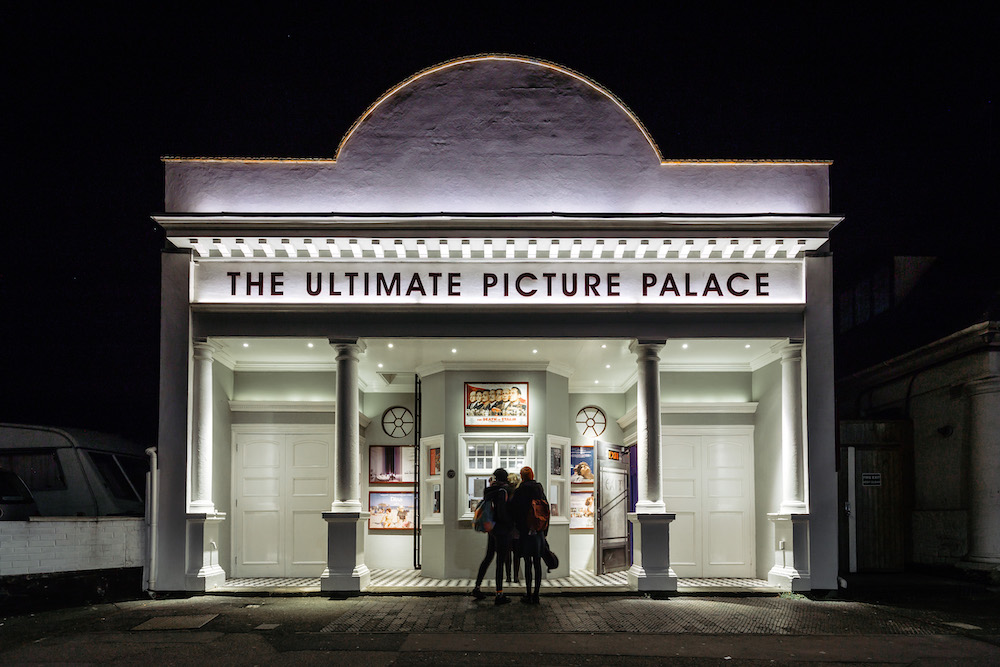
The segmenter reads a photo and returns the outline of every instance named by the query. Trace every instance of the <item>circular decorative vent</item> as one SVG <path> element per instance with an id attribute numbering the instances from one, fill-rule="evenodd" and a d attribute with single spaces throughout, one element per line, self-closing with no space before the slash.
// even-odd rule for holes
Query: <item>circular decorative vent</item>
<path id="1" fill-rule="evenodd" d="M 582 408 L 578 413 L 576 419 L 577 427 L 581 435 L 588 436 L 597 437 L 603 434 L 606 428 L 607 422 L 606 415 L 600 408 L 593 406 Z"/>
<path id="2" fill-rule="evenodd" d="M 405 407 L 401 406 L 389 407 L 383 414 L 382 419 L 382 427 L 385 433 L 391 437 L 400 438 L 407 436 L 412 432 L 414 424 L 414 419 L 411 411 Z"/>

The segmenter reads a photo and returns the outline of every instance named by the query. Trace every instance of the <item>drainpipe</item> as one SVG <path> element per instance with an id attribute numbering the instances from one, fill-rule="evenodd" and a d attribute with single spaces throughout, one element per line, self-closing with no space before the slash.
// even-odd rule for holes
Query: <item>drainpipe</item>
<path id="1" fill-rule="evenodd" d="M 157 556 L 158 497 L 158 483 L 157 450 L 154 446 L 144 450 L 150 460 L 150 478 L 148 504 L 149 509 L 148 540 L 148 552 L 147 556 L 148 572 L 147 590 L 151 593 L 156 590 Z"/>

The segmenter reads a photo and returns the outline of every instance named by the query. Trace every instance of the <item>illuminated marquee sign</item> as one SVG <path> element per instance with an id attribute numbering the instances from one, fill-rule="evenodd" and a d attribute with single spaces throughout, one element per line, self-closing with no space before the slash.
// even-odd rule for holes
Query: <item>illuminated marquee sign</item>
<path id="1" fill-rule="evenodd" d="M 804 303 L 804 284 L 802 262 L 793 260 L 696 262 L 673 260 L 650 262 L 578 261 L 515 261 L 511 262 L 411 260 L 405 262 L 299 261 L 250 261 L 204 261 L 194 265 L 192 302 L 207 304 L 413 304 L 446 305 L 481 304 L 497 305 L 590 304 L 795 304 Z"/>

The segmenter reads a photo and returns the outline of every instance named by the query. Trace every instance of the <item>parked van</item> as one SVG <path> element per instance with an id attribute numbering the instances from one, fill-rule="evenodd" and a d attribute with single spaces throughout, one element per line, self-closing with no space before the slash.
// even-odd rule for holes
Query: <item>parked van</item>
<path id="1" fill-rule="evenodd" d="M 29 489 L 41 516 L 143 516 L 145 509 L 145 477 L 149 467 L 143 446 L 115 435 L 82 430 L 11 424 L 0 424 L 0 467 L 17 475 Z"/>

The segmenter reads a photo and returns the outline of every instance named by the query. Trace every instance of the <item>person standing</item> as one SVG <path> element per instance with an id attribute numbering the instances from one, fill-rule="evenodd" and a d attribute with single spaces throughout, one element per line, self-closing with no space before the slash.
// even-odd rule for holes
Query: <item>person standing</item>
<path id="1" fill-rule="evenodd" d="M 514 525 L 508 507 L 509 496 L 508 491 L 508 474 L 504 468 L 497 468 L 490 479 L 490 486 L 484 491 L 484 500 L 492 503 L 495 525 L 487 535 L 488 542 L 486 554 L 480 566 L 472 596 L 478 600 L 487 597 L 481 590 L 481 585 L 490 562 L 496 557 L 496 596 L 493 604 L 497 606 L 511 602 L 503 592 L 503 582 L 504 566 L 509 556 Z"/>
<path id="2" fill-rule="evenodd" d="M 519 538 L 520 551 L 525 563 L 524 569 L 526 594 L 521 601 L 527 604 L 538 604 L 541 578 L 541 559 L 547 527 L 540 532 L 532 528 L 528 518 L 533 515 L 532 501 L 537 500 L 548 502 L 542 487 L 534 478 L 532 467 L 526 466 L 520 470 L 521 483 L 511 501 L 511 511 Z"/>
<path id="3" fill-rule="evenodd" d="M 507 583 L 520 583 L 520 563 L 519 532 L 515 529 L 512 534 L 511 547 L 505 566 Z M 508 494 L 511 499 L 522 481 L 518 473 L 508 473 Z"/>

